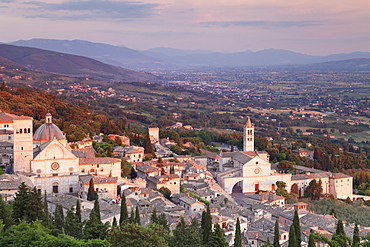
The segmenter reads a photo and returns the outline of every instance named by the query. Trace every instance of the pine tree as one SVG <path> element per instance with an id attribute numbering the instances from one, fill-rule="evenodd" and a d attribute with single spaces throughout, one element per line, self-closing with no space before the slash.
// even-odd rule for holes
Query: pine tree
<path id="1" fill-rule="evenodd" d="M 276 247 L 280 247 L 280 236 L 279 225 L 278 220 L 276 220 L 274 230 L 274 239 L 273 246 Z"/>
<path id="2" fill-rule="evenodd" d="M 296 243 L 297 243 L 299 247 L 300 246 L 301 240 L 301 230 L 299 218 L 298 213 L 299 212 L 295 211 L 293 221 L 293 223 L 295 231 Z"/>
<path id="3" fill-rule="evenodd" d="M 202 214 L 201 228 L 203 229 L 203 243 L 206 244 L 207 244 L 210 238 L 210 236 L 212 232 L 212 217 L 211 217 L 209 205 L 207 205 L 207 207 L 206 211 L 203 211 Z"/>
<path id="4" fill-rule="evenodd" d="M 11 208 L 10 207 L 3 199 L 1 195 L 0 196 L 0 223 L 1 221 L 3 225 L 4 223 L 4 229 L 7 229 L 13 224 Z"/>
<path id="5" fill-rule="evenodd" d="M 128 214 L 126 202 L 126 198 L 124 192 L 122 194 L 121 206 L 120 217 L 119 224 L 122 225 L 123 223 L 128 221 Z"/>
<path id="6" fill-rule="evenodd" d="M 92 201 L 94 201 L 97 195 L 96 190 L 95 192 L 93 178 L 91 178 L 89 184 L 88 192 L 87 196 L 87 200 Z"/>
<path id="7" fill-rule="evenodd" d="M 134 223 L 135 219 L 135 210 L 133 209 L 131 209 L 130 216 L 128 220 L 128 222 L 133 223 Z"/>
<path id="8" fill-rule="evenodd" d="M 61 205 L 57 204 L 55 209 L 54 216 L 54 225 L 57 230 L 62 231 L 62 229 L 64 226 L 64 216 L 63 209 Z"/>
<path id="9" fill-rule="evenodd" d="M 313 233 L 310 233 L 309 238 L 308 247 L 316 247 L 315 240 L 314 242 L 314 237 Z"/>
<path id="10" fill-rule="evenodd" d="M 136 206 L 135 213 L 135 218 L 134 219 L 135 223 L 141 225 L 140 215 L 138 206 Z"/>
<path id="11" fill-rule="evenodd" d="M 332 238 L 332 240 L 333 242 L 338 244 L 342 247 L 350 246 L 349 245 L 349 239 L 346 235 L 344 229 L 343 222 L 340 220 L 338 220 L 336 231 L 333 235 Z"/>
<path id="12" fill-rule="evenodd" d="M 27 222 L 31 222 L 37 220 L 41 220 L 42 222 L 46 222 L 46 216 L 44 212 L 44 205 L 42 197 L 40 191 L 39 193 L 35 187 L 31 190 L 27 188 L 24 182 L 17 188 L 19 189 L 15 194 L 13 205 L 13 212 L 12 216 L 15 222 L 18 223 L 22 220 L 26 220 Z"/>
<path id="13" fill-rule="evenodd" d="M 353 242 L 352 246 L 355 247 L 359 246 L 360 245 L 360 241 L 359 230 L 357 223 L 355 225 L 353 236 Z"/>
<path id="14" fill-rule="evenodd" d="M 232 246 L 237 247 L 241 247 L 242 245 L 242 238 L 241 236 L 240 221 L 238 217 L 237 219 L 235 231 L 234 245 Z"/>
<path id="15" fill-rule="evenodd" d="M 154 224 L 158 224 L 158 220 L 156 210 L 156 209 L 155 207 L 151 215 L 150 219 L 150 223 Z"/>
<path id="16" fill-rule="evenodd" d="M 294 224 L 291 224 L 290 228 L 289 235 L 288 247 L 296 247 L 301 246 L 297 244 L 297 239 L 295 235 L 295 231 Z"/>

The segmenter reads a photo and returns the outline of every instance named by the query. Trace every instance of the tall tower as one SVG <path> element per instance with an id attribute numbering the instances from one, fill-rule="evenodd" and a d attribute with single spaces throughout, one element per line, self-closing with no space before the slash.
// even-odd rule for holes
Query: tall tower
<path id="1" fill-rule="evenodd" d="M 249 115 L 247 121 L 247 122 L 243 129 L 243 151 L 254 151 L 254 127 L 251 122 L 250 119 Z"/>
<path id="2" fill-rule="evenodd" d="M 14 172 L 20 172 L 31 173 L 31 161 L 33 158 L 33 117 L 20 116 L 13 119 L 14 127 Z"/>

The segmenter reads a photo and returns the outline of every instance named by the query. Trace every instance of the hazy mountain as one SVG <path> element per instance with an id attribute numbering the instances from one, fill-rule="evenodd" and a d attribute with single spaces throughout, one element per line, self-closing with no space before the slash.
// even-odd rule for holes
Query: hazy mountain
<path id="1" fill-rule="evenodd" d="M 31 69 L 74 76 L 91 77 L 107 81 L 118 82 L 122 81 L 124 82 L 157 80 L 157 77 L 151 74 L 147 73 L 138 72 L 106 64 L 90 58 L 51 51 L 34 48 L 10 45 L 0 44 L 0 57 L 7 59 L 27 67 Z"/>
<path id="2" fill-rule="evenodd" d="M 102 62 L 133 69 L 154 69 L 177 68 L 200 67 L 229 67 L 262 66 L 293 65 L 317 63 L 330 61 L 351 59 L 358 58 L 370 58 L 370 52 L 357 52 L 345 54 L 335 54 L 327 56 L 313 56 L 286 50 L 272 49 L 263 50 L 255 52 L 249 51 L 230 53 L 213 52 L 206 50 L 185 50 L 162 47 L 160 48 L 155 48 L 143 51 L 138 51 L 124 47 L 78 40 L 69 41 L 65 40 L 34 39 L 26 41 L 17 41 L 10 44 L 14 44 L 45 49 L 90 57 Z"/>
<path id="3" fill-rule="evenodd" d="M 29 40 L 21 40 L 9 43 L 13 45 L 31 47 L 65 53 L 83 56 L 95 59 L 104 63 L 131 69 L 138 69 L 150 67 L 154 65 L 160 66 L 164 62 L 153 57 L 150 57 L 138 51 L 122 46 L 116 46 L 100 43 L 96 43 L 80 40 L 66 40 L 44 39 L 33 39 Z"/>
<path id="4" fill-rule="evenodd" d="M 334 61 L 305 65 L 306 68 L 310 69 L 331 70 L 337 70 L 358 71 L 370 71 L 370 59 L 364 58 L 355 58 L 357 59 L 353 59 Z"/>

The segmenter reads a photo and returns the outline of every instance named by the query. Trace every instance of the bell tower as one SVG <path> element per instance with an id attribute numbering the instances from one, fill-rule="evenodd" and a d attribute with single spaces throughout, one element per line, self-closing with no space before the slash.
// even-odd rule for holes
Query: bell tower
<path id="1" fill-rule="evenodd" d="M 254 148 L 254 127 L 251 122 L 249 115 L 247 121 L 247 122 L 243 129 L 243 151 L 255 151 Z"/>
<path id="2" fill-rule="evenodd" d="M 31 173 L 31 161 L 33 158 L 33 117 L 20 116 L 13 119 L 14 129 L 14 172 L 18 172 Z"/>

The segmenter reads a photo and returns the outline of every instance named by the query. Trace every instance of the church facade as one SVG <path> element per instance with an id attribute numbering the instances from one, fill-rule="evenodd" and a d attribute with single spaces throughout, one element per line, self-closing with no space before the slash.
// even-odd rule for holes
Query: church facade
<path id="1" fill-rule="evenodd" d="M 52 121 L 52 115 L 47 113 L 45 119 L 45 123 L 38 128 L 33 135 L 33 118 L 24 116 L 18 116 L 6 113 L 0 113 L 0 154 L 2 158 L 3 164 L 7 165 L 8 171 L 28 177 L 39 191 L 50 193 L 75 194 L 83 197 L 85 194 L 80 188 L 84 189 L 80 181 L 82 176 L 88 176 L 94 178 L 115 178 L 116 184 L 121 172 L 121 160 L 113 158 L 81 158 L 76 156 L 70 147 L 66 138 L 61 131 Z"/>
<path id="2" fill-rule="evenodd" d="M 290 192 L 292 185 L 297 183 L 299 192 L 302 196 L 309 183 L 314 179 L 317 181 L 321 180 L 323 190 L 323 194 L 332 194 L 338 198 L 346 198 L 352 195 L 353 188 L 351 176 L 339 173 L 334 173 L 316 170 L 302 174 L 298 174 L 294 175 L 285 173 L 279 173 L 271 167 L 268 154 L 265 152 L 254 151 L 254 128 L 249 117 L 244 127 L 243 136 L 243 151 L 220 153 L 220 160 L 217 175 L 217 181 L 225 191 L 231 194 L 235 188 L 240 189 L 242 193 L 254 193 L 259 190 L 270 191 L 274 191 L 277 189 L 276 182 L 281 181 L 285 182 L 287 186 L 286 189 Z"/>

